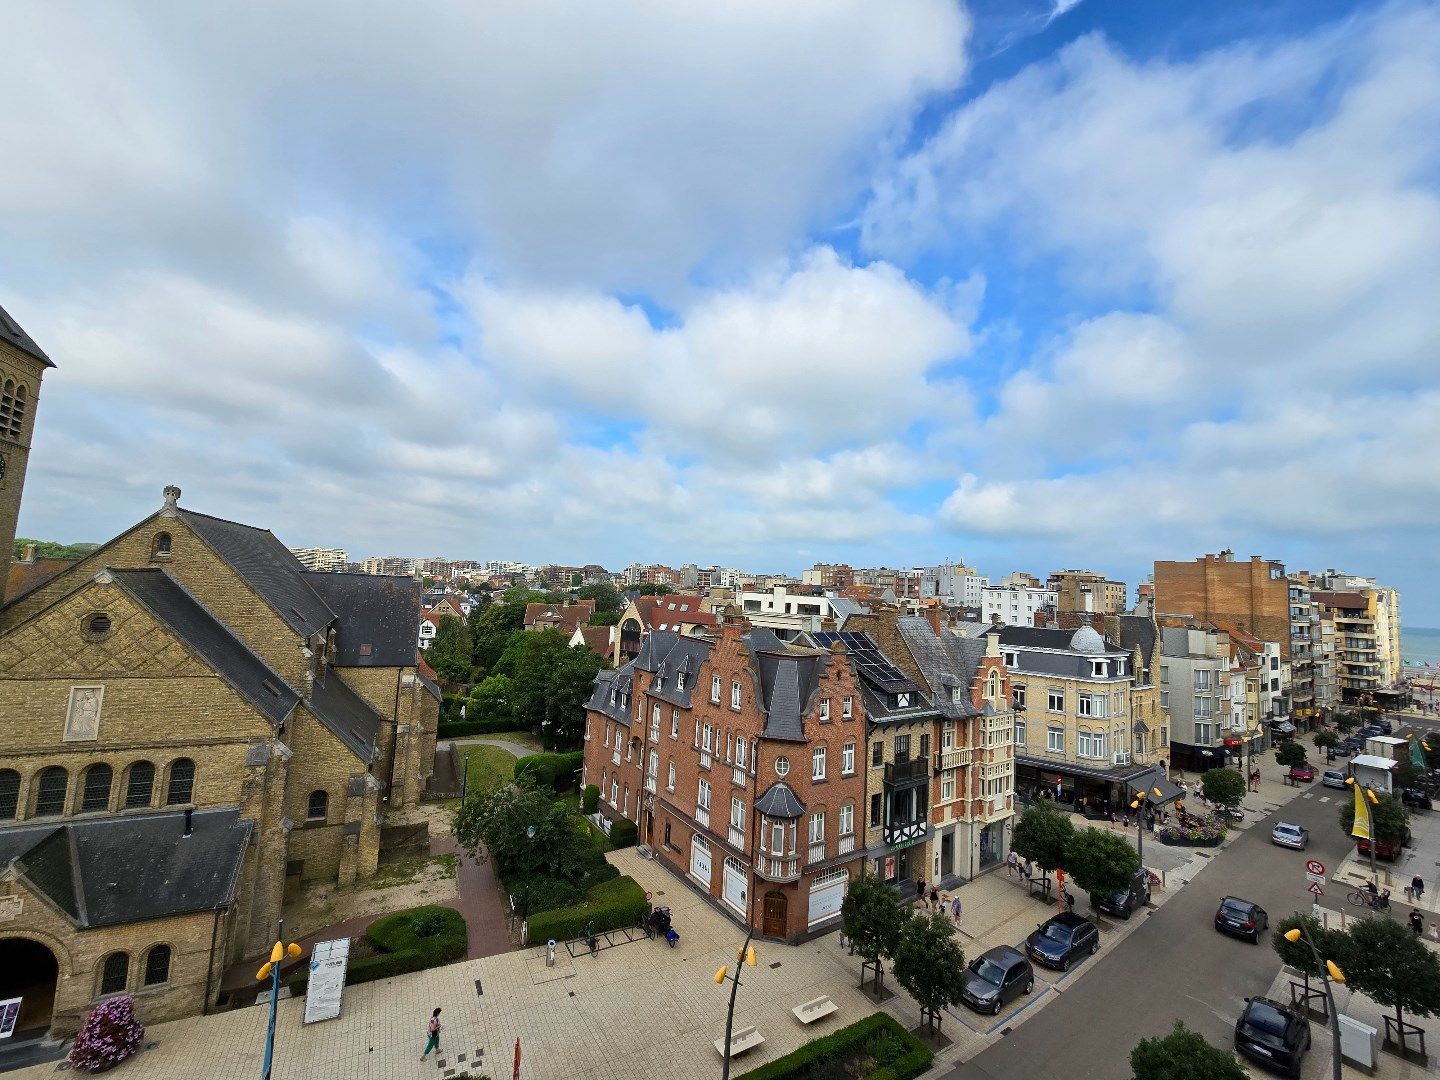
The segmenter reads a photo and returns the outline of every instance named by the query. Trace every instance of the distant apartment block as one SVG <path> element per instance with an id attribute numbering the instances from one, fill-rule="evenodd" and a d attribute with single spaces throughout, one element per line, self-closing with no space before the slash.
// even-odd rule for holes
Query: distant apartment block
<path id="1" fill-rule="evenodd" d="M 1008 586 L 992 585 L 980 589 L 981 598 L 979 606 L 981 621 L 1013 626 L 1034 626 L 1037 614 L 1043 609 L 1055 607 L 1055 594 L 1048 589 L 1021 585 Z"/>
<path id="2" fill-rule="evenodd" d="M 1061 570 L 1050 573 L 1046 585 L 1047 589 L 1054 593 L 1058 610 L 1070 612 L 1092 612 L 1120 614 L 1127 610 L 1127 589 L 1124 583 L 1107 579 L 1103 574 L 1086 570 Z"/>
<path id="3" fill-rule="evenodd" d="M 413 569 L 413 560 L 407 558 L 390 556 L 392 557 L 374 557 L 366 559 L 361 565 L 362 571 L 367 574 L 386 576 L 411 576 Z"/>
<path id="4" fill-rule="evenodd" d="M 991 583 L 973 568 L 961 563 L 948 562 L 933 566 L 920 568 L 920 598 L 936 598 L 951 604 L 979 610 L 982 600 L 982 590 Z"/>
<path id="5" fill-rule="evenodd" d="M 1155 610 L 1157 617 L 1182 614 L 1197 620 L 1239 627 L 1261 640 L 1278 643 L 1284 660 L 1290 659 L 1291 641 L 1290 588 L 1283 562 L 1253 556 L 1247 561 L 1237 561 L 1232 551 L 1226 550 L 1188 562 L 1158 561 L 1154 564 Z"/>
<path id="6" fill-rule="evenodd" d="M 344 572 L 347 567 L 347 553 L 344 549 L 334 548 L 307 547 L 289 549 L 306 570 L 320 572 Z"/>

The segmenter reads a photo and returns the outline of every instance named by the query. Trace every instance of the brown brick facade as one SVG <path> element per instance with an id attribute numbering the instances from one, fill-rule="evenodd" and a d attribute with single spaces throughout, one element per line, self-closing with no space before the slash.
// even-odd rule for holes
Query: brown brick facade
<path id="1" fill-rule="evenodd" d="M 1246 561 L 1236 561 L 1227 551 L 1217 555 L 1208 554 L 1191 562 L 1158 561 L 1154 564 L 1155 608 L 1157 615 L 1186 615 L 1198 620 L 1231 623 L 1263 640 L 1279 644 L 1283 660 L 1290 658 L 1289 588 L 1283 564 L 1255 556 Z"/>

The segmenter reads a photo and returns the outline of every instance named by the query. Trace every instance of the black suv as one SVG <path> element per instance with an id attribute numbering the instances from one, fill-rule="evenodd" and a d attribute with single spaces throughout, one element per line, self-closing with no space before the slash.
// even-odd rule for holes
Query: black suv
<path id="1" fill-rule="evenodd" d="M 1272 999 L 1259 997 L 1246 999 L 1246 1006 L 1235 1026 L 1235 1048 L 1242 1055 L 1285 1071 L 1292 1077 L 1298 1078 L 1301 1074 L 1303 1055 L 1310 1049 L 1312 1040 L 1308 1021 L 1292 1008 Z"/>
<path id="2" fill-rule="evenodd" d="M 1097 952 L 1100 944 L 1098 929 L 1094 923 L 1070 911 L 1055 916 L 1042 924 L 1027 938 L 1025 951 L 1032 960 L 1048 967 L 1068 971 L 1075 959 Z"/>
<path id="3" fill-rule="evenodd" d="M 1090 907 L 1128 920 L 1133 912 L 1147 903 L 1151 895 L 1147 872 L 1142 867 L 1136 874 L 1128 889 L 1108 897 L 1097 893 L 1090 893 Z"/>
<path id="4" fill-rule="evenodd" d="M 1258 945 L 1261 934 L 1268 924 L 1268 915 L 1262 907 L 1250 901 L 1234 897 L 1226 897 L 1220 903 L 1215 916 L 1215 926 L 1217 931 L 1249 939 L 1253 943 Z"/>
<path id="5" fill-rule="evenodd" d="M 1405 788 L 1400 791 L 1400 797 L 1404 806 L 1410 809 L 1430 810 L 1434 808 L 1431 796 L 1421 789 L 1413 788 Z"/>
<path id="6" fill-rule="evenodd" d="M 977 1012 L 998 1014 L 1003 1006 L 1022 994 L 1029 994 L 1035 985 L 1033 967 L 1021 952 L 1009 946 L 997 946 L 984 953 L 970 964 L 965 974 L 961 998 L 966 1005 Z"/>

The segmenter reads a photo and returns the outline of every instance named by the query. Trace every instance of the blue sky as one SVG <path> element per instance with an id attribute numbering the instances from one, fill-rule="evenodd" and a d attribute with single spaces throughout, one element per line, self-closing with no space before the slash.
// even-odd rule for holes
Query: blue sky
<path id="1" fill-rule="evenodd" d="M 0 301 L 52 354 L 21 530 L 46 537 L 100 540 L 142 516 L 177 482 L 191 507 L 269 526 L 291 544 L 340 544 L 357 556 L 389 552 L 572 562 L 689 561 L 795 571 L 816 560 L 908 565 L 961 557 L 995 575 L 1085 565 L 1137 582 L 1152 562 L 1222 549 L 1379 576 L 1403 589 L 1406 622 L 1440 626 L 1436 544 L 1440 439 L 1440 172 L 1440 14 L 1426 4 L 918 1 L 708 5 L 562 4 L 497 5 L 213 4 L 185 10 L 33 2 L 14 8 L 12 93 L 0 125 L 11 159 L 0 179 Z"/>

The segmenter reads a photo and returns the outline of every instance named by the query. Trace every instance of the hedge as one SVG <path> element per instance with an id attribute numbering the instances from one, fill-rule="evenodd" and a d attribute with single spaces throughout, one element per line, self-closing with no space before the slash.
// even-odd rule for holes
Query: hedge
<path id="1" fill-rule="evenodd" d="M 437 727 L 437 738 L 444 740 L 475 735 L 494 734 L 527 730 L 528 726 L 524 722 L 510 718 L 487 720 L 442 721 Z"/>
<path id="2" fill-rule="evenodd" d="M 593 922 L 596 933 L 638 925 L 648 912 L 649 905 L 642 887 L 630 876 L 622 876 L 601 883 L 591 888 L 582 902 L 574 906 L 536 914 L 528 920 L 529 943 L 533 945 L 553 938 L 557 941 L 571 940 L 581 936 L 587 923 Z"/>
<path id="3" fill-rule="evenodd" d="M 862 1047 L 872 1037 L 883 1034 L 899 1041 L 905 1048 L 904 1054 L 892 1062 L 865 1074 L 863 1080 L 908 1080 L 925 1072 L 933 1062 L 933 1052 L 888 1013 L 877 1012 L 848 1026 L 808 1043 L 791 1053 L 743 1074 L 739 1080 L 806 1080 L 817 1065 Z"/>
<path id="4" fill-rule="evenodd" d="M 617 850 L 635 845 L 638 837 L 637 827 L 633 821 L 623 818 L 614 822 L 609 833 L 609 842 L 612 850 Z"/>
<path id="5" fill-rule="evenodd" d="M 375 955 L 355 959 L 347 966 L 346 985 L 356 984 L 447 964 L 464 958 L 468 949 L 468 936 L 464 919 L 455 909 L 434 905 L 426 905 L 394 913 L 377 920 L 365 932 L 366 941 L 381 952 Z M 290 977 L 287 983 L 293 996 L 303 995 L 308 984 L 308 967 Z"/>
<path id="6" fill-rule="evenodd" d="M 539 789 L 550 789 L 558 793 L 573 790 L 577 774 L 583 763 L 583 751 L 555 753 L 540 753 L 528 755 L 519 759 L 515 767 L 515 779 L 518 783 L 527 777 Z"/>
<path id="7" fill-rule="evenodd" d="M 592 814 L 597 811 L 600 792 L 597 785 L 589 784 L 584 787 L 582 797 L 581 809 L 583 814 Z"/>

